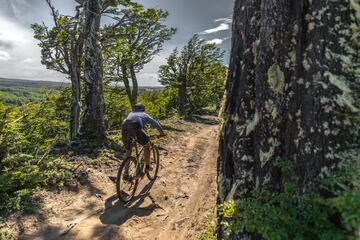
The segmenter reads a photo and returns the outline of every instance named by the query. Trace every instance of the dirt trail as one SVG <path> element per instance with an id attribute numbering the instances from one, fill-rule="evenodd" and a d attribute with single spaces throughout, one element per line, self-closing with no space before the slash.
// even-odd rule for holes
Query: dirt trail
<path id="1" fill-rule="evenodd" d="M 109 179 L 108 175 L 116 176 L 113 168 L 107 172 L 96 171 L 96 169 L 89 170 L 89 181 L 86 188 L 80 189 L 77 193 L 69 192 L 54 194 L 45 194 L 45 201 L 49 203 L 42 211 L 44 218 L 29 219 L 24 227 L 25 231 L 20 238 L 25 239 L 139 239 L 162 239 L 166 240 L 177 239 L 194 239 L 204 228 L 208 214 L 213 212 L 215 202 L 216 188 L 215 180 L 216 174 L 217 142 L 216 143 L 217 124 L 179 122 L 179 126 L 184 130 L 170 133 L 172 140 L 167 144 L 163 146 L 165 150 L 160 151 L 161 161 L 159 177 L 154 183 L 149 183 L 145 176 L 140 185 L 137 196 L 130 204 L 124 205 L 116 199 L 114 183 Z"/>

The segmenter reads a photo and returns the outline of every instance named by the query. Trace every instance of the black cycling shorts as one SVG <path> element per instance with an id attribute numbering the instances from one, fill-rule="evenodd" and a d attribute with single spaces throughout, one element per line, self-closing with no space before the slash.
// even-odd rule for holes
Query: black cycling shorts
<path id="1" fill-rule="evenodd" d="M 131 145 L 132 139 L 136 139 L 137 142 L 144 146 L 145 145 L 150 141 L 149 137 L 144 131 L 141 126 L 140 122 L 125 121 L 122 126 L 122 139 L 125 149 L 129 150 L 131 149 Z"/>

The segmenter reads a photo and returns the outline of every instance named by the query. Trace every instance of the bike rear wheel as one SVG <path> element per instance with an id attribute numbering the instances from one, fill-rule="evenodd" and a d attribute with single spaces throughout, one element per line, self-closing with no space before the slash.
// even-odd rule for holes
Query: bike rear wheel
<path id="1" fill-rule="evenodd" d="M 146 173 L 148 178 L 150 181 L 154 181 L 157 177 L 158 172 L 159 168 L 159 151 L 157 147 L 158 146 L 152 145 L 150 155 L 151 153 L 150 160 L 150 170 Z"/>
<path id="2" fill-rule="evenodd" d="M 136 158 L 132 157 L 129 157 L 122 163 L 119 169 L 117 177 L 116 185 L 117 195 L 120 201 L 124 202 L 124 203 L 128 202 L 133 199 L 135 193 L 138 185 L 137 166 L 137 162 Z"/>

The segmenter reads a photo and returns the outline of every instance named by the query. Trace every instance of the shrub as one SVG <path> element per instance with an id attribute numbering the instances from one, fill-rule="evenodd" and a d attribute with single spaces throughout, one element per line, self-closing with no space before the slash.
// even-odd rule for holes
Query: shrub
<path id="1" fill-rule="evenodd" d="M 45 100 L 39 103 L 31 103 L 18 107 L 5 106 L 0 103 L 0 114 L 4 117 L 0 121 L 0 150 L 1 154 L 0 163 L 0 212 L 3 215 L 15 210 L 23 210 L 28 211 L 33 210 L 36 206 L 32 200 L 32 194 L 37 188 L 53 186 L 62 186 L 65 180 L 69 178 L 70 174 L 57 163 L 54 157 L 50 157 L 46 155 L 53 143 L 59 139 L 66 139 L 68 130 L 68 112 L 66 111 L 69 103 L 66 92 L 53 92 L 46 92 L 44 96 Z"/>
<path id="2" fill-rule="evenodd" d="M 116 129 L 120 129 L 121 127 L 122 121 L 126 118 L 127 114 L 131 111 L 131 107 L 124 89 L 119 88 L 115 87 L 111 87 L 107 86 L 104 90 L 104 95 L 106 107 L 106 117 L 109 128 L 113 130 Z"/>
<path id="3" fill-rule="evenodd" d="M 242 232 L 247 232 L 260 234 L 263 238 L 272 240 L 279 239 L 325 239 L 345 239 L 345 231 L 335 223 L 332 219 L 336 214 L 336 209 L 330 207 L 324 199 L 320 195 L 314 194 L 302 195 L 297 187 L 292 184 L 286 184 L 284 192 L 277 194 L 273 194 L 263 189 L 254 192 L 251 197 L 238 203 L 230 202 L 223 205 L 222 208 L 224 216 L 231 219 L 229 222 L 225 222 L 226 229 L 233 233 Z"/>
<path id="4" fill-rule="evenodd" d="M 140 94 L 138 101 L 144 104 L 146 109 L 146 112 L 155 118 L 158 119 L 162 120 L 170 117 L 174 115 L 175 114 L 173 97 L 173 93 L 172 89 L 165 89 L 165 90 L 150 92 L 144 92 Z"/>
<path id="5" fill-rule="evenodd" d="M 360 236 L 360 208 L 359 173 L 359 160 L 351 161 L 336 170 L 332 172 L 327 172 L 327 176 L 323 179 L 319 179 L 320 187 L 332 193 L 326 196 L 312 192 L 303 194 L 299 187 L 292 181 L 287 182 L 283 191 L 279 193 L 273 193 L 264 188 L 253 191 L 250 197 L 240 200 L 236 202 L 232 201 L 225 203 L 219 207 L 225 220 L 222 224 L 229 233 L 235 234 L 239 232 L 245 232 L 258 234 L 265 239 L 273 240 L 290 239 L 330 239 L 334 240 L 341 239 L 358 239 Z M 279 165 L 290 172 L 292 168 L 285 164 Z M 325 177 L 321 173 L 319 177 Z"/>

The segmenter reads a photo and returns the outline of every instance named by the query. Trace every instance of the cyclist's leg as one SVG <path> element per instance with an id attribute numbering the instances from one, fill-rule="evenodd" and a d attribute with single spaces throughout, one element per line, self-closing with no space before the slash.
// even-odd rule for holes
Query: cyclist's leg
<path id="1" fill-rule="evenodd" d="M 122 137 L 123 144 L 126 151 L 125 154 L 124 159 L 126 159 L 131 156 L 132 153 L 131 140 L 132 142 L 130 134 L 126 133 L 124 132 L 126 131 L 121 131 L 123 132 Z"/>
<path id="2" fill-rule="evenodd" d="M 124 160 L 128 159 L 132 154 L 132 140 L 135 136 L 135 132 L 132 127 L 131 124 L 125 123 L 122 127 L 122 140 L 124 147 L 126 151 L 125 153 Z M 129 171 L 129 165 L 125 165 L 124 179 L 128 181 L 130 180 Z"/>
<path id="3" fill-rule="evenodd" d="M 126 149 L 125 155 L 125 159 L 129 158 L 130 156 L 131 158 L 132 152 L 132 148 L 128 148 L 130 149 Z"/>
<path id="4" fill-rule="evenodd" d="M 144 160 L 147 166 L 151 165 L 150 164 L 150 143 L 149 145 L 150 140 L 149 136 L 142 130 L 139 130 L 136 136 L 137 137 L 137 141 L 143 146 L 144 146 Z"/>
<path id="5" fill-rule="evenodd" d="M 144 160 L 146 164 L 147 169 L 150 165 L 150 145 L 148 142 L 144 147 Z"/>
<path id="6" fill-rule="evenodd" d="M 126 159 L 131 156 L 132 152 L 132 147 L 133 139 L 135 139 L 138 131 L 139 131 L 138 128 L 137 124 L 133 123 L 125 122 L 122 127 L 122 140 L 126 151 L 125 155 L 125 159 Z"/>

